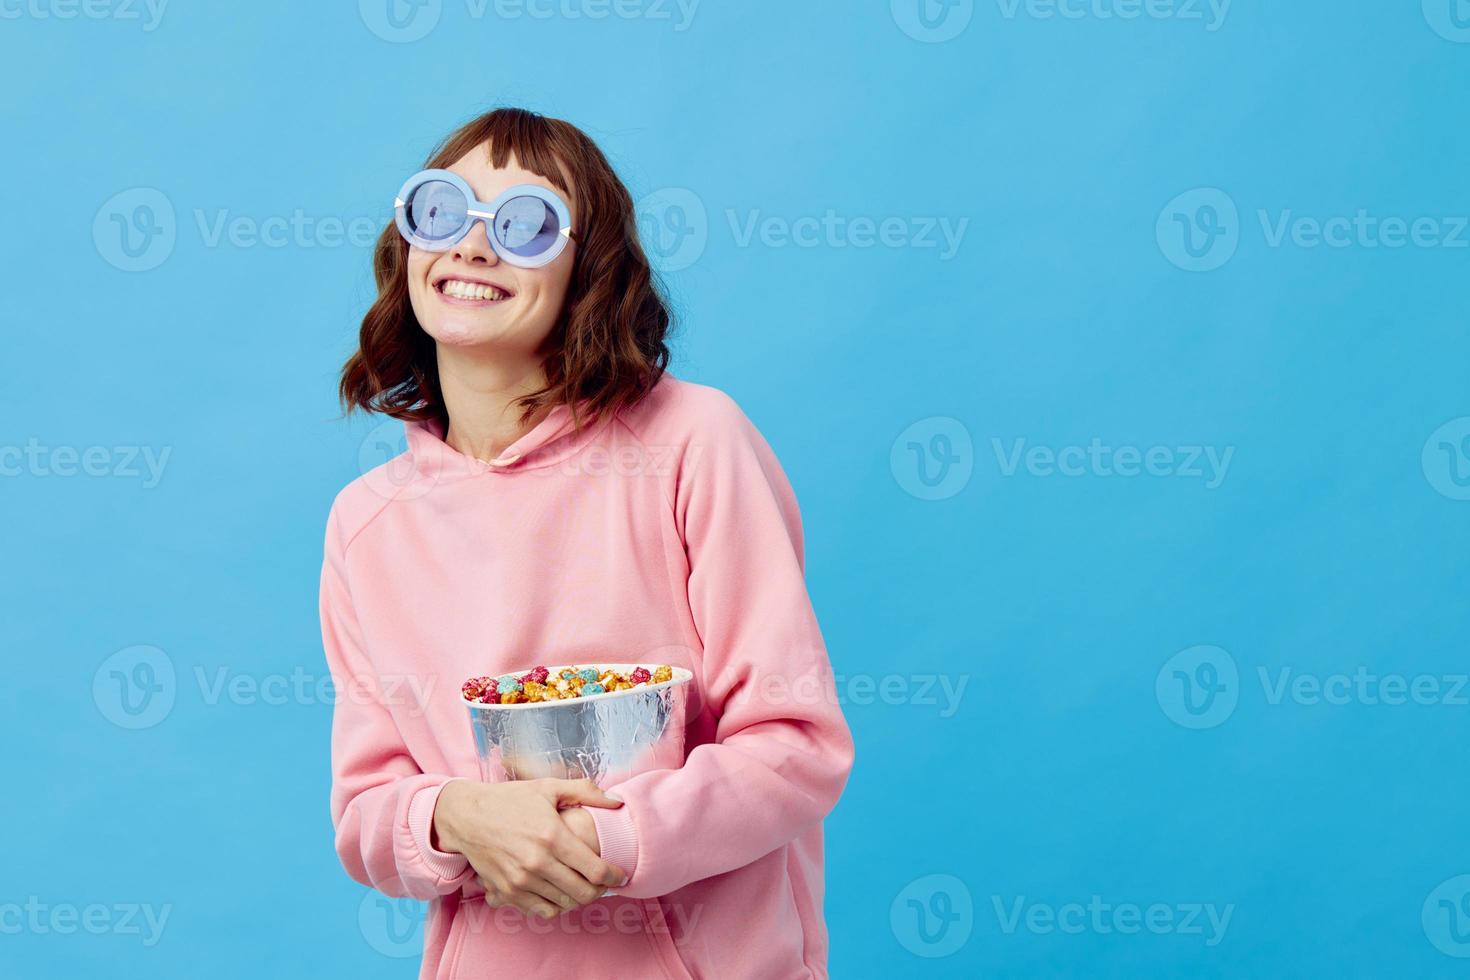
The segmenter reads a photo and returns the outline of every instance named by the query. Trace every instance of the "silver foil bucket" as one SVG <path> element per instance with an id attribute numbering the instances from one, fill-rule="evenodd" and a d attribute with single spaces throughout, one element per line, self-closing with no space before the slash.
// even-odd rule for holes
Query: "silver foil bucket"
<path id="1" fill-rule="evenodd" d="M 589 778 L 606 787 L 646 770 L 679 768 L 684 762 L 684 728 L 691 671 L 674 666 L 672 680 L 573 699 L 506 705 L 467 701 L 482 781 L 492 782 L 541 778 Z M 575 665 L 629 672 L 639 664 L 599 663 Z M 562 668 L 549 667 L 553 676 Z"/>

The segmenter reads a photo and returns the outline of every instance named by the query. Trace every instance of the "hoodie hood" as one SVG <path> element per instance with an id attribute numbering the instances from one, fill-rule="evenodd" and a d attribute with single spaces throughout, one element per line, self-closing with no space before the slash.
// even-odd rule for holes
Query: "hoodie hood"
<path id="1" fill-rule="evenodd" d="M 437 421 L 405 421 L 406 442 L 416 472 L 439 482 L 459 477 L 471 477 L 489 473 L 506 474 L 552 465 L 578 452 L 607 423 L 606 418 L 586 424 L 579 431 L 575 428 L 570 407 L 563 404 L 553 407 L 539 423 L 505 449 L 493 460 L 487 461 L 460 453 L 445 442 L 443 426 Z"/>

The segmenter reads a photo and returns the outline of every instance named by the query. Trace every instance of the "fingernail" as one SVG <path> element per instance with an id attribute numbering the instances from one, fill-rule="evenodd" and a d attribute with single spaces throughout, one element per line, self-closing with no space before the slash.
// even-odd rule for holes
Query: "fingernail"
<path id="1" fill-rule="evenodd" d="M 615 793 L 611 792 L 605 792 L 604 794 L 607 798 L 620 803 L 624 802 L 622 798 Z"/>

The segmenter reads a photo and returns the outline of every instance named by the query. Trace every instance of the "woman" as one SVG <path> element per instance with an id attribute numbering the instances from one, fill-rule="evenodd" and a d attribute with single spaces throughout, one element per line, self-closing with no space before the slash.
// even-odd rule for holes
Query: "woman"
<path id="1" fill-rule="evenodd" d="M 650 276 L 629 195 L 591 139 L 568 123 L 521 110 L 497 109 L 456 130 L 398 196 L 396 222 L 383 232 L 374 255 L 379 293 L 340 381 L 344 404 L 404 420 L 408 453 L 350 484 L 334 501 L 326 538 L 321 605 L 325 650 L 339 693 L 334 719 L 332 812 L 339 856 L 351 876 L 389 895 L 430 899 L 422 977 L 826 977 L 821 821 L 838 799 L 852 761 L 852 740 L 836 703 L 830 666 L 804 585 L 801 528 L 794 495 L 769 447 L 727 395 L 667 375 L 669 313 Z M 662 662 L 694 672 L 683 767 L 642 773 L 614 786 L 556 779 L 480 783 L 459 681 L 549 663 Z"/>

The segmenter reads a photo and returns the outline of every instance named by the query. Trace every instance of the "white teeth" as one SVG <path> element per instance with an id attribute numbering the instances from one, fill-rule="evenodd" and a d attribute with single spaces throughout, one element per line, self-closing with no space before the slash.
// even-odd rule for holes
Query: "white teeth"
<path id="1" fill-rule="evenodd" d="M 495 301 L 505 298 L 506 294 L 497 287 L 455 279 L 447 279 L 440 284 L 441 291 L 447 295 L 457 298 L 476 300 L 488 299 Z"/>

